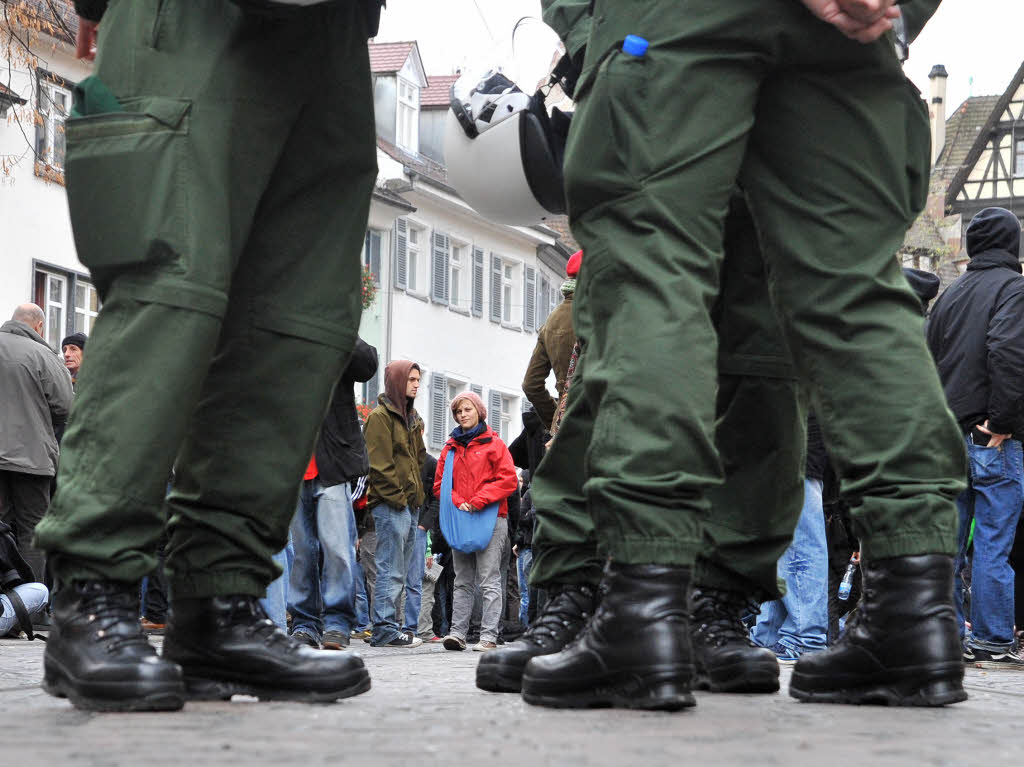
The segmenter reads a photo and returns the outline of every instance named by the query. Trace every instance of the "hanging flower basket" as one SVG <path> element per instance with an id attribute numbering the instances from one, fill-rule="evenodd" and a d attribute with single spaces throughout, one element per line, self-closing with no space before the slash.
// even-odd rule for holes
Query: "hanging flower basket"
<path id="1" fill-rule="evenodd" d="M 375 300 L 377 292 L 376 275 L 369 270 L 369 267 L 364 265 L 362 271 L 361 282 L 362 308 L 364 311 L 370 308 L 373 304 Z"/>

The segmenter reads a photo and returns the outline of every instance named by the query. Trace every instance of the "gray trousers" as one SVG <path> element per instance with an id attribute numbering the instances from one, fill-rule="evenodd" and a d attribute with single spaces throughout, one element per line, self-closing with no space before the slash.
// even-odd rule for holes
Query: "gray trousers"
<path id="1" fill-rule="evenodd" d="M 507 519 L 498 516 L 491 540 L 484 550 L 468 554 L 452 549 L 455 574 L 451 634 L 464 640 L 467 636 L 473 605 L 475 588 L 479 586 L 482 596 L 482 609 L 480 641 L 496 642 L 501 614 L 503 586 L 501 579 L 501 561 L 507 539 Z"/>
<path id="2" fill-rule="evenodd" d="M 420 613 L 418 618 L 417 635 L 421 638 L 428 641 L 434 636 L 432 616 L 434 601 L 434 593 L 437 582 L 424 577 L 422 582 L 421 593 L 421 602 Z"/>

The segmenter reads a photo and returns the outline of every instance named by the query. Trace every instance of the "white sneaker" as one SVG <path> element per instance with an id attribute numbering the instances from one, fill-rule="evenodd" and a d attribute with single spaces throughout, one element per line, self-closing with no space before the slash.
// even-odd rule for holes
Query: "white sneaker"
<path id="1" fill-rule="evenodd" d="M 480 641 L 472 647 L 472 650 L 476 652 L 485 652 L 496 649 L 497 646 L 495 642 L 485 641 Z"/>

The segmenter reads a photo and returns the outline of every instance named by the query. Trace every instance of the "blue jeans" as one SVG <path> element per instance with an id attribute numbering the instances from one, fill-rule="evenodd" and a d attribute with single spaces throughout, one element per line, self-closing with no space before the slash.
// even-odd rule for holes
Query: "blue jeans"
<path id="1" fill-rule="evenodd" d="M 372 509 L 376 535 L 375 559 L 377 571 L 372 607 L 373 633 L 371 640 L 372 647 L 384 645 L 399 637 L 403 633 L 397 622 L 397 611 L 396 602 L 403 587 L 408 573 L 409 561 L 415 547 L 416 538 L 415 533 L 419 512 L 407 508 L 396 509 L 384 504 L 379 504 Z"/>
<path id="2" fill-rule="evenodd" d="M 532 548 L 518 551 L 517 564 L 517 569 L 520 594 L 520 602 L 519 617 L 520 623 L 524 626 L 528 625 L 528 619 L 530 596 L 530 589 L 528 580 L 533 561 Z"/>
<path id="3" fill-rule="evenodd" d="M 805 479 L 804 501 L 792 542 L 779 560 L 777 567 L 778 577 L 786 581 L 787 593 L 782 599 L 762 603 L 760 613 L 751 633 L 753 641 L 762 646 L 771 647 L 777 643 L 798 655 L 807 652 L 819 651 L 825 648 L 828 622 L 828 550 L 822 501 L 822 481 L 814 479 Z"/>
<path id="4" fill-rule="evenodd" d="M 407 633 L 417 634 L 419 617 L 422 601 L 422 587 L 425 565 L 427 538 L 427 531 L 414 526 L 414 548 L 409 558 L 405 586 L 405 599 L 402 632 Z"/>
<path id="5" fill-rule="evenodd" d="M 292 632 L 302 630 L 320 641 L 325 631 L 338 631 L 348 636 L 356 624 L 355 606 L 356 580 L 355 562 L 356 526 L 349 483 L 345 482 L 324 488 L 317 479 L 303 481 L 298 506 L 291 525 L 291 534 L 295 551 L 289 590 L 289 606 L 292 617 Z"/>
<path id="6" fill-rule="evenodd" d="M 273 556 L 273 561 L 282 568 L 282 574 L 268 585 L 266 595 L 261 601 L 262 605 L 268 616 L 279 628 L 287 628 L 288 588 L 293 552 L 290 534 L 286 547 Z"/>
<path id="7" fill-rule="evenodd" d="M 966 439 L 970 470 L 970 485 L 957 500 L 959 515 L 959 551 L 955 567 L 955 589 L 957 613 L 961 636 L 965 636 L 964 598 L 962 572 L 966 562 L 967 546 L 972 516 L 975 524 L 971 570 L 970 606 L 971 635 L 965 639 L 970 648 L 999 652 L 1010 649 L 1013 642 L 1014 610 L 1014 575 L 1009 559 L 1024 498 L 1024 457 L 1021 440 L 1005 440 L 998 449 L 974 445 L 969 434 Z"/>
<path id="8" fill-rule="evenodd" d="M 20 597 L 31 619 L 41 612 L 47 604 L 49 599 L 48 589 L 41 583 L 25 583 L 14 587 L 13 591 Z M 4 636 L 16 628 L 23 629 L 20 625 L 9 597 L 5 595 L 0 595 L 0 605 L 2 605 L 2 614 L 0 614 L 0 637 Z"/>
<path id="9" fill-rule="evenodd" d="M 364 630 L 370 626 L 369 601 L 366 589 L 365 574 L 357 555 L 357 559 L 354 566 L 355 574 L 355 599 L 356 629 Z"/>

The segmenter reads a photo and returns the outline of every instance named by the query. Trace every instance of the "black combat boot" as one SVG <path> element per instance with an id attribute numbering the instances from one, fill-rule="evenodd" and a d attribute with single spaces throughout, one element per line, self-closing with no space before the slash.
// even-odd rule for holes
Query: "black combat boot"
<path id="1" fill-rule="evenodd" d="M 626 565 L 610 563 L 601 585 L 601 603 L 576 640 L 559 653 L 532 658 L 527 664 L 522 679 L 523 698 L 531 704 L 570 708 L 609 706 L 641 709 L 676 710 L 696 704 L 689 688 L 693 675 L 687 606 L 691 571 L 689 567 L 653 565 Z"/>
<path id="2" fill-rule="evenodd" d="M 552 596 L 539 614 L 519 639 L 482 656 L 477 666 L 476 684 L 479 689 L 495 692 L 520 692 L 524 668 L 530 659 L 559 652 L 578 635 L 596 608 L 597 602 L 597 588 L 585 585 L 567 585 L 552 591 Z"/>
<path id="3" fill-rule="evenodd" d="M 256 597 L 238 595 L 208 598 L 174 600 L 162 653 L 182 666 L 189 700 L 225 700 L 236 694 L 256 696 L 262 700 L 284 700 L 314 702 L 329 702 L 363 693 L 370 689 L 370 677 L 360 657 L 351 653 L 321 652 L 310 647 L 279 629 L 266 615 Z"/>
<path id="4" fill-rule="evenodd" d="M 769 649 L 760 647 L 752 641 L 742 618 L 754 609 L 748 597 L 737 592 L 708 588 L 694 589 L 691 599 L 692 611 L 692 628 L 691 633 L 695 667 L 695 688 L 715 692 L 752 693 L 771 693 L 779 690 L 779 665 L 775 654 Z"/>
<path id="5" fill-rule="evenodd" d="M 963 659 L 953 601 L 953 556 L 933 554 L 893 558 L 863 563 L 863 596 L 856 613 L 835 645 L 821 652 L 802 655 L 795 665 L 790 684 L 790 694 L 798 699 L 817 702 L 923 706 L 938 706 L 967 700 L 963 685 Z"/>
<path id="6" fill-rule="evenodd" d="M 77 708 L 94 711 L 156 711 L 181 709 L 186 699 L 181 667 L 159 657 L 147 640 L 140 623 L 138 583 L 94 580 L 74 582 L 59 589 L 54 595 L 53 624 L 45 650 L 43 688 L 52 695 L 69 698 Z"/>

